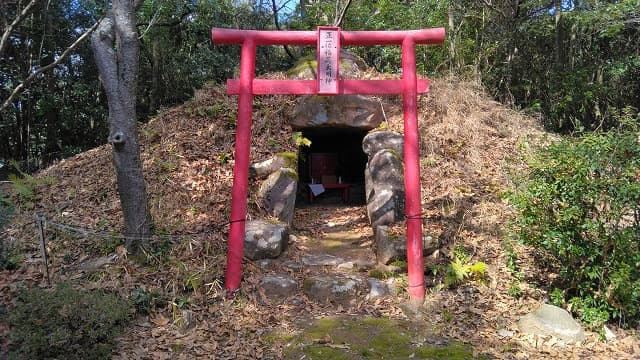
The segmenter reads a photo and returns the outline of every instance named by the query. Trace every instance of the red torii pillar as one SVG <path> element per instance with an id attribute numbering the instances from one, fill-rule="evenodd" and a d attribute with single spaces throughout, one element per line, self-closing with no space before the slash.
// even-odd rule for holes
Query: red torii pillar
<path id="1" fill-rule="evenodd" d="M 225 286 L 229 295 L 240 287 L 247 202 L 251 128 L 253 105 L 253 95 L 270 95 L 274 94 L 307 95 L 315 94 L 324 95 L 363 94 L 370 95 L 403 94 L 404 128 L 404 176 L 406 199 L 408 277 L 408 292 L 412 301 L 421 302 L 425 294 L 421 210 L 421 197 L 419 165 L 419 138 L 417 118 L 417 93 L 427 93 L 429 85 L 428 79 L 417 79 L 415 55 L 416 44 L 443 44 L 445 36 L 444 28 L 401 31 L 342 31 L 337 27 L 319 27 L 317 31 L 266 31 L 211 28 L 212 41 L 217 44 L 241 44 L 240 80 L 227 80 L 227 93 L 239 95 L 234 172 Z M 402 80 L 339 80 L 339 51 L 341 45 L 402 45 Z M 316 45 L 318 58 L 318 80 L 277 80 L 255 79 L 255 54 L 257 45 Z"/>

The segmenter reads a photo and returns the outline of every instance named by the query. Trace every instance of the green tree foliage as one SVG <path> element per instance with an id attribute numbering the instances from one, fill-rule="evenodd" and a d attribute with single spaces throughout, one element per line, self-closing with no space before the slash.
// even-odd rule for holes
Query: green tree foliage
<path id="1" fill-rule="evenodd" d="M 386 0 L 375 1 L 353 0 L 345 14 L 341 24 L 341 29 L 354 31 L 361 30 L 395 30 L 418 29 L 444 26 L 446 22 L 446 12 L 448 1 L 425 0 L 419 1 L 408 1 Z M 341 13 L 341 6 L 346 6 L 346 1 L 309 1 L 303 10 L 304 16 L 291 20 L 291 27 L 297 29 L 312 30 L 321 25 L 333 25 Z M 401 50 L 399 46 L 368 46 L 364 47 L 354 47 L 350 49 L 364 59 L 367 64 L 382 72 L 397 73 L 401 70 Z M 446 49 L 440 46 L 419 46 L 416 51 L 417 69 L 423 73 L 432 73 L 445 61 Z"/>
<path id="2" fill-rule="evenodd" d="M 565 299 L 573 304 L 573 309 L 581 315 L 583 320 L 596 327 L 608 319 L 614 319 L 629 323 L 636 322 L 640 313 L 640 182 L 640 145 L 638 141 L 638 119 L 628 112 L 615 117 L 622 122 L 613 130 L 587 133 L 578 138 L 567 138 L 540 149 L 529 161 L 530 171 L 523 180 L 524 185 L 514 193 L 511 199 L 519 214 L 515 226 L 518 237 L 526 243 L 544 250 L 559 264 L 560 275 L 555 286 L 563 290 Z"/>
<path id="3" fill-rule="evenodd" d="M 22 168 L 29 170 L 44 165 L 53 159 L 71 155 L 81 150 L 99 143 L 106 129 L 106 119 L 94 63 L 91 59 L 90 48 L 81 46 L 52 71 L 42 73 L 21 96 L 17 97 L 0 115 L 0 159 L 15 159 L 28 164 Z M 80 2 L 69 0 L 51 2 L 39 1 L 9 35 L 6 49 L 0 56 L 0 99 L 4 102 L 12 91 L 34 71 L 55 61 L 83 32 L 94 24 L 102 5 L 92 1 Z M 22 2 L 3 2 L 0 6 L 1 16 L 5 22 L 11 22 L 21 10 Z"/>
<path id="4" fill-rule="evenodd" d="M 11 345 L 9 359 L 103 359 L 109 357 L 114 346 L 115 336 L 119 334 L 122 327 L 131 317 L 132 307 L 130 303 L 113 294 L 108 294 L 98 291 L 77 291 L 68 284 L 62 284 L 51 290 L 39 289 L 24 290 L 16 297 L 16 306 L 9 312 L 9 323 L 13 327 L 10 335 Z"/>
<path id="5" fill-rule="evenodd" d="M 586 129 L 615 126 L 614 114 L 626 107 L 640 108 L 639 88 L 640 64 L 640 0 L 606 1 L 553 1 L 531 0 L 523 1 L 413 0 L 408 1 L 386 0 L 373 1 L 353 0 L 342 22 L 342 28 L 349 30 L 382 30 L 413 29 L 444 26 L 448 32 L 444 46 L 432 47 L 419 47 L 417 51 L 418 69 L 424 74 L 445 71 L 481 77 L 487 87 L 497 99 L 520 108 L 542 111 L 547 129 L 566 132 L 582 127 Z M 302 16 L 291 23 L 292 28 L 313 29 L 318 25 L 332 24 L 345 0 L 303 1 Z M 397 73 L 400 66 L 400 47 L 359 47 L 353 50 L 370 65 L 381 71 Z"/>
<path id="6" fill-rule="evenodd" d="M 145 0 L 139 11 L 137 29 L 141 43 L 140 69 L 137 112 L 139 119 L 143 121 L 163 106 L 168 106 L 185 101 L 193 95 L 193 90 L 207 81 L 221 82 L 234 76 L 239 66 L 239 46 L 217 46 L 211 43 L 210 27 L 253 29 L 273 28 L 273 18 L 264 8 L 245 1 L 223 0 L 190 1 Z M 90 45 L 88 40 L 78 46 L 59 66 L 42 74 L 0 114 L 0 139 L 0 160 L 14 159 L 20 161 L 22 168 L 30 172 L 47 165 L 54 160 L 69 156 L 105 142 L 108 134 L 106 98 L 100 84 Z M 106 14 L 107 2 L 99 0 L 83 1 L 63 0 L 54 2 L 37 1 L 20 23 L 11 31 L 7 47 L 0 55 L 0 100 L 4 101 L 33 71 L 54 61 L 82 34 Z M 257 73 L 285 69 L 291 61 L 280 47 L 258 47 Z M 0 5 L 1 20 L 10 24 L 22 10 L 23 2 L 5 2 Z"/>
<path id="7" fill-rule="evenodd" d="M 273 27 L 272 15 L 260 7 L 255 7 L 245 2 L 226 0 L 193 2 L 187 1 L 146 0 L 141 8 L 139 15 L 140 22 L 138 28 L 142 40 L 141 55 L 141 75 L 139 84 L 140 108 L 146 114 L 153 114 L 159 107 L 180 103 L 193 96 L 193 89 L 201 87 L 207 81 L 223 82 L 234 77 L 239 68 L 239 46 L 217 46 L 211 42 L 211 28 L 268 29 Z M 274 47 L 258 47 L 257 73 L 282 69 L 289 64 L 283 49 Z"/>
<path id="8" fill-rule="evenodd" d="M 600 1 L 562 2 L 562 7 L 555 10 L 545 7 L 534 1 L 522 6 L 529 16 L 519 21 L 519 32 L 524 35 L 517 38 L 519 51 L 514 58 L 511 89 L 517 105 L 538 108 L 545 114 L 547 128 L 554 130 L 570 131 L 578 127 L 590 129 L 615 127 L 615 114 L 625 107 L 630 106 L 636 109 L 640 108 L 640 99 L 636 95 L 640 89 L 640 85 L 637 80 L 640 73 L 640 1 L 636 0 L 620 1 Z"/>

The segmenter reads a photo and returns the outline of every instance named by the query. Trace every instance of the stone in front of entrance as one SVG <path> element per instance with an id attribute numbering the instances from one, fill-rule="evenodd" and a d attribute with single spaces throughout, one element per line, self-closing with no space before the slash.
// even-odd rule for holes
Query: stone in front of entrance
<path id="1" fill-rule="evenodd" d="M 518 327 L 520 331 L 526 334 L 532 334 L 542 336 L 553 336 L 566 343 L 574 343 L 583 341 L 585 338 L 585 332 L 566 310 L 549 304 L 544 304 L 537 309 L 521 318 L 518 322 Z"/>
<path id="2" fill-rule="evenodd" d="M 365 172 L 365 177 L 367 208 L 369 219 L 374 230 L 377 226 L 392 224 L 403 219 L 405 207 L 404 176 L 404 170 L 403 161 L 396 152 L 392 150 L 385 149 L 379 151 L 369 158 Z"/>
<path id="3" fill-rule="evenodd" d="M 249 170 L 249 177 L 263 179 L 275 172 L 281 168 L 297 168 L 297 154 L 290 152 L 283 152 L 277 154 L 269 159 L 251 164 Z"/>
<path id="4" fill-rule="evenodd" d="M 258 196 L 264 209 L 268 215 L 272 216 L 287 224 L 291 224 L 294 214 L 297 185 L 297 175 L 296 171 L 290 168 L 280 168 L 267 177 L 260 186 L 258 192 Z"/>
<path id="5" fill-rule="evenodd" d="M 362 146 L 364 153 L 368 155 L 370 158 L 378 152 L 382 150 L 391 150 L 395 152 L 401 160 L 403 157 L 403 150 L 404 139 L 402 135 L 391 131 L 371 131 L 363 138 Z"/>
<path id="6" fill-rule="evenodd" d="M 302 257 L 302 263 L 307 266 L 337 266 L 343 263 L 345 261 L 338 257 L 328 254 L 314 254 L 310 255 Z"/>
<path id="7" fill-rule="evenodd" d="M 288 226 L 283 223 L 261 220 L 247 221 L 245 227 L 244 250 L 244 254 L 248 259 L 257 260 L 271 258 L 277 258 L 285 250 L 288 240 Z"/>
<path id="8" fill-rule="evenodd" d="M 370 130 L 378 127 L 384 118 L 381 103 L 374 98 L 360 95 L 320 96 L 313 95 L 303 98 L 292 111 L 290 123 L 293 128 L 330 127 L 345 127 L 356 128 L 364 130 Z"/>
<path id="9" fill-rule="evenodd" d="M 376 226 L 374 231 L 376 247 L 376 257 L 379 264 L 387 265 L 388 264 L 395 260 L 406 260 L 406 237 L 402 236 L 391 236 L 388 232 L 388 226 Z"/>
<path id="10" fill-rule="evenodd" d="M 279 156 L 275 156 L 266 160 L 251 164 L 249 170 L 249 177 L 254 178 L 264 178 L 268 176 L 279 169 L 285 166 L 285 159 Z"/>
<path id="11" fill-rule="evenodd" d="M 263 278 L 260 284 L 260 286 L 268 298 L 272 298 L 281 299 L 286 298 L 294 294 L 298 289 L 298 282 L 296 281 L 288 275 L 284 274 L 277 274 L 275 275 L 268 275 Z"/>
<path id="12" fill-rule="evenodd" d="M 367 284 L 361 279 L 351 276 L 316 276 L 305 279 L 303 286 L 304 293 L 311 299 L 320 303 L 334 303 L 346 306 L 355 304 L 359 296 L 363 294 L 367 291 Z"/>
<path id="13" fill-rule="evenodd" d="M 373 300 L 389 295 L 389 290 L 386 283 L 376 278 L 368 278 L 368 282 L 370 290 L 367 299 L 369 300 Z"/>
<path id="14" fill-rule="evenodd" d="M 387 265 L 395 260 L 407 260 L 406 233 L 396 234 L 389 234 L 389 230 L 387 226 L 377 226 L 374 231 L 376 250 L 376 259 L 379 264 Z M 431 254 L 435 251 L 438 250 L 440 245 L 438 239 L 434 240 L 432 236 L 423 234 L 423 252 L 425 256 Z"/>

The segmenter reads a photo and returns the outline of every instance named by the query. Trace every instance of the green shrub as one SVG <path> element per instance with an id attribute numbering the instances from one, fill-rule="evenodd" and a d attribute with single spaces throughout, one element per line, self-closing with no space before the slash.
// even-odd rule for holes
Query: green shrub
<path id="1" fill-rule="evenodd" d="M 12 188 L 11 192 L 14 199 L 13 206 L 17 206 L 26 209 L 32 209 L 35 205 L 36 201 L 40 199 L 40 195 L 37 194 L 37 189 L 44 185 L 53 184 L 55 180 L 47 177 L 39 178 L 26 173 L 21 170 L 17 162 L 13 161 L 12 166 L 17 170 L 18 174 L 11 173 L 8 177 L 12 184 Z"/>
<path id="2" fill-rule="evenodd" d="M 449 287 L 461 284 L 468 279 L 474 279 L 482 281 L 485 278 L 487 265 L 483 262 L 477 262 L 473 263 L 464 260 L 458 257 L 451 261 L 447 267 L 445 277 L 445 286 Z"/>
<path id="3" fill-rule="evenodd" d="M 569 303 L 586 324 L 596 327 L 608 319 L 616 319 L 623 322 L 637 321 L 640 311 L 640 148 L 637 120 L 627 113 L 618 129 L 602 132 L 588 133 L 576 138 L 567 138 L 546 146 L 529 158 L 529 172 L 523 180 L 521 187 L 513 192 L 510 197 L 512 203 L 518 211 L 518 217 L 514 224 L 514 233 L 525 243 L 545 250 L 560 266 L 558 282 L 552 285 L 561 288 L 564 299 L 555 300 Z M 553 296 L 559 297 L 557 290 Z"/>
<path id="4" fill-rule="evenodd" d="M 13 246 L 7 245 L 4 240 L 0 236 L 0 270 L 14 270 L 18 268 L 20 264 L 20 256 Z"/>
<path id="5" fill-rule="evenodd" d="M 166 305 L 166 301 L 164 301 L 159 293 L 154 291 L 148 291 L 142 288 L 135 288 L 131 294 L 130 299 L 135 307 L 136 311 L 142 314 L 148 314 L 152 313 L 155 308 L 160 307 Z"/>
<path id="6" fill-rule="evenodd" d="M 12 244 L 8 244 L 7 238 L 2 233 L 10 223 L 11 219 L 15 212 L 13 202 L 0 190 L 0 270 L 11 270 L 16 269 L 19 265 L 20 257 Z"/>
<path id="7" fill-rule="evenodd" d="M 63 284 L 52 290 L 36 289 L 22 291 L 17 298 L 16 307 L 10 311 L 9 320 L 11 326 L 10 341 L 10 359 L 86 359 L 109 358 L 113 347 L 113 340 L 122 325 L 130 318 L 131 308 L 130 303 L 114 295 L 96 291 L 81 291 L 73 289 L 69 284 Z"/>

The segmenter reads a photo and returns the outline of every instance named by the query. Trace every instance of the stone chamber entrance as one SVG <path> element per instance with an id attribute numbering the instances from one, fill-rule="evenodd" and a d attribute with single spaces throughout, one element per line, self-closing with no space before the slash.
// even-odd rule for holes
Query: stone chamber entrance
<path id="1" fill-rule="evenodd" d="M 299 146 L 296 153 L 275 153 L 272 158 L 250 165 L 250 176 L 255 181 L 253 201 L 264 213 L 266 219 L 256 219 L 246 223 L 245 242 L 245 255 L 252 260 L 280 258 L 283 253 L 295 248 L 304 249 L 303 260 L 305 266 L 337 266 L 346 262 L 346 267 L 373 262 L 387 264 L 406 255 L 405 240 L 401 234 L 390 233 L 387 226 L 394 226 L 404 220 L 405 204 L 403 149 L 404 136 L 381 125 L 386 121 L 383 102 L 377 97 L 359 95 L 315 96 L 302 97 L 286 115 L 291 129 L 310 141 L 310 146 Z M 357 58 L 341 52 L 341 77 L 359 79 L 365 63 L 360 63 Z M 313 73 L 305 74 L 309 66 L 301 64 L 293 69 L 302 73 L 290 75 L 294 78 L 313 78 Z M 320 256 L 324 261 L 308 260 L 306 256 Z M 290 240 L 289 234 L 293 235 L 298 240 Z"/>
<path id="2" fill-rule="evenodd" d="M 307 147 L 300 147 L 298 157 L 298 171 L 299 181 L 296 202 L 296 207 L 301 207 L 319 205 L 349 206 L 366 204 L 365 191 L 365 169 L 367 162 L 367 156 L 364 152 L 362 146 L 363 139 L 368 131 L 362 129 L 341 127 L 318 127 L 301 130 L 303 136 L 311 141 L 311 145 Z"/>

